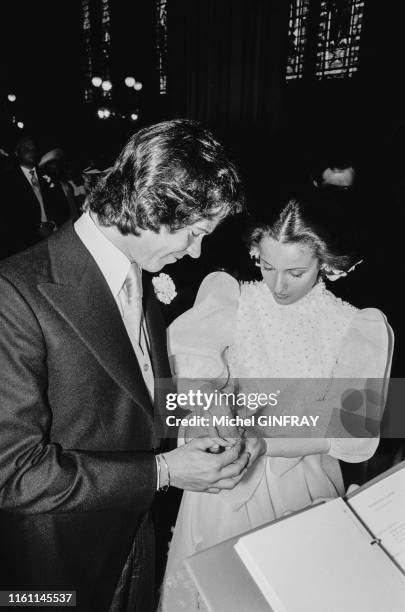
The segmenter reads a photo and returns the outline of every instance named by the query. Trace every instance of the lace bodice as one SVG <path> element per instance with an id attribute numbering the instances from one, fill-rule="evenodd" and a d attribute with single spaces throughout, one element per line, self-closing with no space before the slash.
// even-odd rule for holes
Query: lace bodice
<path id="1" fill-rule="evenodd" d="M 264 282 L 245 283 L 240 286 L 234 278 L 223 272 L 209 274 L 201 285 L 194 306 L 175 320 L 169 328 L 168 346 L 174 374 L 186 378 L 224 379 L 230 375 L 240 378 L 323 378 L 385 378 L 389 372 L 390 356 L 392 352 L 393 334 L 383 313 L 373 308 L 359 310 L 334 296 L 321 281 L 302 299 L 290 305 L 278 305 Z"/>
<path id="2" fill-rule="evenodd" d="M 234 339 L 229 350 L 229 364 L 232 377 L 244 378 L 319 378 L 331 376 L 343 340 L 356 313 L 357 309 L 335 297 L 325 286 L 323 282 L 318 283 L 310 292 L 299 301 L 289 305 L 281 305 L 276 302 L 266 284 L 262 282 L 242 284 L 237 315 Z"/>

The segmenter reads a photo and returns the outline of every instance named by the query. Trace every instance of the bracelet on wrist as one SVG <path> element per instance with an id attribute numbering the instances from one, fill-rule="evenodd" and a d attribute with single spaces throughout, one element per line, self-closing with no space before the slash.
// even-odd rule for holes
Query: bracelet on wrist
<path id="1" fill-rule="evenodd" d="M 170 478 L 170 472 L 169 467 L 164 454 L 162 453 L 158 455 L 157 456 L 159 464 L 159 490 L 165 492 L 167 492 L 168 488 L 169 488 L 171 483 Z M 161 485 L 162 479 L 162 463 L 163 463 L 167 476 L 167 482 L 165 485 Z"/>
<path id="2" fill-rule="evenodd" d="M 155 454 L 156 470 L 156 479 L 157 481 L 156 486 L 156 490 L 159 491 L 160 490 L 161 470 L 161 464 L 157 454 L 156 456 Z"/>

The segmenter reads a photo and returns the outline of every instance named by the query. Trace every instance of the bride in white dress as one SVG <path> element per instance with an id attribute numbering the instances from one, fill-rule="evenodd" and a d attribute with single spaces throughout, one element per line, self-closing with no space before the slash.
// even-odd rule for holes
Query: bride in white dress
<path id="1" fill-rule="evenodd" d="M 266 389 L 281 390 L 280 396 L 288 399 L 286 408 L 272 407 L 261 409 L 260 414 L 310 414 L 312 409 L 334 423 L 333 428 L 299 437 L 272 436 L 271 428 L 262 428 L 258 457 L 241 482 L 231 491 L 222 491 L 218 494 L 184 492 L 170 549 L 159 609 L 164 612 L 193 611 L 205 608 L 182 562 L 186 557 L 226 539 L 309 505 L 318 499 L 332 498 L 345 494 L 339 460 L 356 463 L 368 460 L 374 453 L 378 444 L 378 431 L 368 438 L 364 428 L 350 431 L 353 413 L 365 423 L 365 416 L 379 421 L 384 405 L 393 345 L 392 332 L 383 313 L 373 308 L 359 310 L 335 297 L 325 286 L 324 278 L 334 279 L 347 273 L 356 262 L 349 254 L 339 251 L 324 220 L 325 215 L 316 206 L 290 201 L 273 224 L 256 226 L 251 233 L 249 242 L 250 252 L 260 267 L 262 281 L 240 284 L 225 272 L 213 273 L 206 277 L 200 287 L 194 306 L 174 321 L 169 330 L 169 348 L 176 377 L 181 387 L 184 379 L 197 379 L 196 387 L 219 389 L 225 380 L 238 381 L 238 392 L 248 392 L 268 381 Z M 349 388 L 354 397 L 361 397 L 361 408 L 348 406 L 343 399 Z M 305 379 L 305 395 L 297 379 Z M 218 431 L 223 437 L 231 435 L 228 431 Z"/>

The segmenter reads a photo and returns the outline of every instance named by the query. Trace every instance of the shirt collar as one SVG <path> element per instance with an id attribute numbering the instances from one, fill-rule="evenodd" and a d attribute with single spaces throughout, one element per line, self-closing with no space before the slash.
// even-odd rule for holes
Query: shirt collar
<path id="1" fill-rule="evenodd" d="M 74 228 L 78 236 L 90 253 L 101 271 L 114 297 L 117 298 L 127 276 L 131 263 L 127 257 L 101 232 L 91 217 L 87 210 L 74 224 Z"/>
<path id="2" fill-rule="evenodd" d="M 38 179 L 37 175 L 35 167 L 34 167 L 30 169 L 26 167 L 21 165 L 20 167 L 23 172 L 27 178 L 31 179 L 31 172 L 33 169 L 34 173 L 34 174 Z"/>

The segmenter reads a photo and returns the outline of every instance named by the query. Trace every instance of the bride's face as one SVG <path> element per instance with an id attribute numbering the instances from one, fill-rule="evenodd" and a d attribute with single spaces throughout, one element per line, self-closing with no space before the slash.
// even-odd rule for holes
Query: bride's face
<path id="1" fill-rule="evenodd" d="M 316 282 L 319 274 L 319 261 L 308 246 L 304 244 L 285 243 L 279 242 L 270 237 L 266 237 L 261 240 L 259 248 L 261 273 L 276 302 L 283 305 L 288 305 L 298 301 L 310 291 Z"/>

